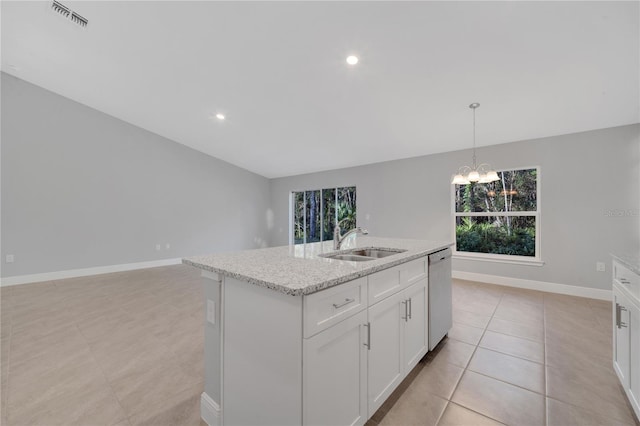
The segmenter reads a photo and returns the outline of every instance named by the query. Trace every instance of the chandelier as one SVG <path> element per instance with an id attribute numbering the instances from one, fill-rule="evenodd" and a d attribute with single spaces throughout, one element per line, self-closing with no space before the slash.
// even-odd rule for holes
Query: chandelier
<path id="1" fill-rule="evenodd" d="M 476 162 L 476 130 L 475 132 L 476 124 L 475 115 L 476 109 L 481 105 L 478 103 L 473 103 L 468 106 L 473 110 L 473 162 L 471 167 L 466 165 L 459 168 L 457 174 L 455 174 L 452 180 L 451 184 L 466 185 L 472 183 L 487 183 L 499 180 L 499 178 L 496 171 L 491 168 L 489 164 L 483 163 L 478 165 Z"/>

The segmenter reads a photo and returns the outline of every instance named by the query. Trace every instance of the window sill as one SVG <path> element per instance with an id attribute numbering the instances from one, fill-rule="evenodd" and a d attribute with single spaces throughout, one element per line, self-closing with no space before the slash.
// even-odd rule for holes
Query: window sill
<path id="1" fill-rule="evenodd" d="M 478 261 L 494 263 L 512 264 L 516 265 L 535 266 L 542 266 L 546 263 L 539 259 L 525 259 L 523 258 L 513 259 L 489 256 L 460 254 L 453 253 L 453 259 L 464 260 Z"/>

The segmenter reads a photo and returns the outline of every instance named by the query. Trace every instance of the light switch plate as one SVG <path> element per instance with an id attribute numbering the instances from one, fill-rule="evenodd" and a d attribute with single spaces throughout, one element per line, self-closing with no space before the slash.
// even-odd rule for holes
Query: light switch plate
<path id="1" fill-rule="evenodd" d="M 604 262 L 596 262 L 596 271 L 599 272 L 605 272 L 606 270 L 606 266 Z"/>
<path id="2" fill-rule="evenodd" d="M 10 254 L 9 254 L 7 255 L 6 256 L 6 263 L 13 263 L 14 261 L 14 255 Z"/>

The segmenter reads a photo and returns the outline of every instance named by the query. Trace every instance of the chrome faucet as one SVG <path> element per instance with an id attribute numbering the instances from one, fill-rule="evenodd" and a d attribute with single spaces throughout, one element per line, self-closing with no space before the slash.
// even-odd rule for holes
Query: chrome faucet
<path id="1" fill-rule="evenodd" d="M 341 237 L 341 229 L 339 224 L 337 224 L 334 229 L 333 241 L 334 243 L 334 250 L 339 250 L 344 240 L 349 237 L 358 233 L 360 233 L 364 235 L 368 235 L 368 230 L 358 227 L 352 229 L 348 231 L 343 235 Z"/>

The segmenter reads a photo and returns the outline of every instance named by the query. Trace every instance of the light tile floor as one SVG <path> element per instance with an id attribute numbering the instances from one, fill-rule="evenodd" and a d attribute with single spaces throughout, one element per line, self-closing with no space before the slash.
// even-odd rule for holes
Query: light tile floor
<path id="1" fill-rule="evenodd" d="M 453 326 L 448 337 L 432 352 L 427 355 L 368 423 L 368 426 L 381 425 L 547 425 L 552 426 L 639 425 L 612 369 L 612 315 L 610 302 L 455 280 L 453 290 Z"/>
<path id="2" fill-rule="evenodd" d="M 1 315 L 1 394 L 1 425 L 202 425 L 198 403 L 203 387 L 203 347 L 204 297 L 198 270 L 182 265 L 10 287 L 0 289 Z M 367 424 L 374 425 L 637 425 L 611 366 L 611 306 L 608 302 L 460 281 L 453 281 L 454 326 L 446 340 L 425 357 Z"/>

